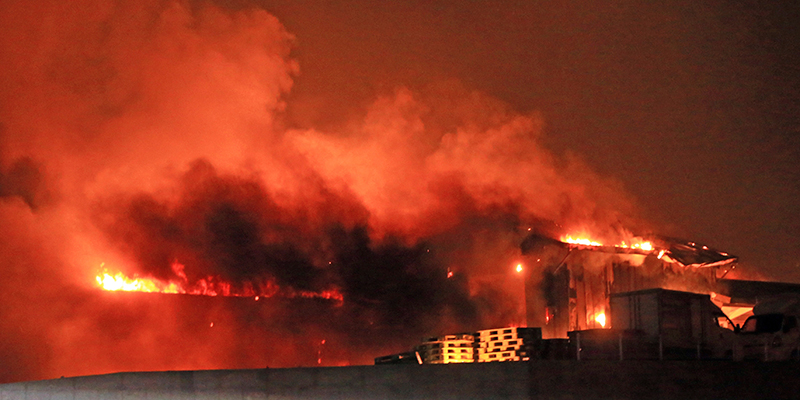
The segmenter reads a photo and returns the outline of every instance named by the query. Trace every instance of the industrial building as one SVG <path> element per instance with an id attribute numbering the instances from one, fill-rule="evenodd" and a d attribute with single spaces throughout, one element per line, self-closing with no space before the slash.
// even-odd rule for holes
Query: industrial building
<path id="1" fill-rule="evenodd" d="M 606 313 L 610 311 L 610 299 L 615 294 L 651 289 L 667 289 L 705 294 L 718 293 L 721 288 L 718 283 L 730 269 L 735 267 L 736 257 L 696 243 L 663 238 L 655 239 L 641 247 L 567 243 L 537 235 L 531 235 L 520 245 L 527 264 L 537 266 L 527 270 L 525 278 L 526 321 L 528 327 L 541 327 L 543 338 L 566 338 L 569 331 L 608 328 Z M 735 307 L 742 316 L 752 308 L 752 304 L 736 304 L 726 303 L 733 312 Z"/>
<path id="2" fill-rule="evenodd" d="M 600 358 L 623 358 L 622 349 L 631 357 L 643 359 L 731 359 L 734 355 L 734 333 L 752 313 L 753 307 L 759 300 L 781 293 L 800 293 L 800 285 L 776 282 L 759 282 L 724 279 L 736 265 L 737 257 L 696 243 L 662 238 L 639 245 L 605 246 L 595 243 L 568 243 L 532 234 L 520 246 L 529 268 L 524 268 L 526 317 L 527 326 L 482 330 L 473 333 L 426 338 L 415 350 L 420 364 L 435 364 L 575 358 L 582 349 L 594 348 Z M 376 359 L 376 363 L 413 362 L 410 356 L 393 355 Z M 582 335 L 583 343 L 575 339 Z"/>

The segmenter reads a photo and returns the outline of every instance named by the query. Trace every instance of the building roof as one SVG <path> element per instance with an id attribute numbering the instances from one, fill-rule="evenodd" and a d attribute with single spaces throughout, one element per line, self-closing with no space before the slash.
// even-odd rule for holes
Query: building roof
<path id="1" fill-rule="evenodd" d="M 739 303 L 747 303 L 754 304 L 760 299 L 771 297 L 781 294 L 791 293 L 800 294 L 800 284 L 782 282 L 766 281 L 751 281 L 727 279 L 719 279 L 716 283 L 719 292 L 724 295 L 730 297 L 732 302 Z"/>
<path id="2" fill-rule="evenodd" d="M 555 239 L 534 233 L 526 237 L 520 245 L 523 254 L 527 254 L 541 250 L 546 247 L 560 247 L 571 251 L 575 249 L 605 252 L 607 253 L 653 255 L 668 262 L 675 263 L 685 267 L 705 268 L 718 267 L 738 262 L 738 257 L 729 254 L 692 241 L 659 236 L 655 236 L 650 240 L 654 243 L 651 250 L 645 250 L 641 248 L 623 247 L 619 246 L 568 244 Z"/>

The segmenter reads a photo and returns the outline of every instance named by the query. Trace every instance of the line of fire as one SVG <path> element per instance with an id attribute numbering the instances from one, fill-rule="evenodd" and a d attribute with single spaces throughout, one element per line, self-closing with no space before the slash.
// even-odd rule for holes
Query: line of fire
<path id="1" fill-rule="evenodd" d="M 504 361 L 524 361 L 538 359 L 655 359 L 800 360 L 800 332 L 797 321 L 800 302 L 800 285 L 790 283 L 725 279 L 737 265 L 738 257 L 696 243 L 669 238 L 640 239 L 608 246 L 586 238 L 565 236 L 558 240 L 532 233 L 520 244 L 524 262 L 515 266 L 516 272 L 525 276 L 526 327 L 507 327 L 425 338 L 413 351 L 375 358 L 375 364 L 407 363 L 434 364 Z"/>

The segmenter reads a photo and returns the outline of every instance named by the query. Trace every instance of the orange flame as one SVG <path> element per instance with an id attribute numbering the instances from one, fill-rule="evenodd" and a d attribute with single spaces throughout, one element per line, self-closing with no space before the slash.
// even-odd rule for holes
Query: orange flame
<path id="1" fill-rule="evenodd" d="M 257 286 L 249 282 L 239 289 L 235 289 L 231 283 L 210 277 L 201 279 L 190 285 L 187 278 L 182 264 L 175 262 L 172 266 L 173 271 L 180 278 L 180 282 L 170 281 L 166 282 L 151 278 L 142 278 L 135 275 L 131 278 L 120 272 L 112 275 L 105 269 L 95 277 L 97 284 L 102 290 L 111 291 L 126 291 L 193 295 L 239 297 L 252 297 L 257 301 L 262 297 L 269 297 L 278 296 L 286 298 L 316 298 L 343 302 L 343 296 L 337 289 L 323 290 L 318 292 L 281 288 L 271 280 L 267 280 Z"/>
<path id="2" fill-rule="evenodd" d="M 599 324 L 604 328 L 605 328 L 606 324 L 606 317 L 605 313 L 601 312 L 602 313 L 597 314 L 594 319 Z"/>
<path id="3" fill-rule="evenodd" d="M 654 251 L 654 246 L 650 241 L 646 241 L 640 238 L 634 238 L 630 241 L 622 241 L 621 243 L 613 245 L 614 247 L 647 251 Z M 565 243 L 584 246 L 604 246 L 601 242 L 586 237 L 567 235 L 561 238 L 561 241 Z"/>
<path id="4" fill-rule="evenodd" d="M 579 245 L 590 246 L 602 246 L 603 244 L 599 242 L 583 237 L 574 237 L 570 235 L 566 235 L 568 236 L 562 237 L 561 241 L 566 243 Z"/>
<path id="5" fill-rule="evenodd" d="M 623 241 L 620 245 L 615 245 L 615 247 L 627 248 L 638 249 L 646 251 L 652 251 L 653 249 L 651 242 L 647 241 L 643 241 L 637 242 L 630 244 L 630 245 Z"/>
<path id="6" fill-rule="evenodd" d="M 148 292 L 171 293 L 182 293 L 176 284 L 172 283 L 165 285 L 156 280 L 139 278 L 135 276 L 132 280 L 121 273 L 112 275 L 107 272 L 96 275 L 97 282 L 103 290 L 112 291 L 129 291 Z"/>

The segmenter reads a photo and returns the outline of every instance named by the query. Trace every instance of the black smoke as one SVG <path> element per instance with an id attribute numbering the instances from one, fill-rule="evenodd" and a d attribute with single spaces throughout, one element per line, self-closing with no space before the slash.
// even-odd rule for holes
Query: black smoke
<path id="1" fill-rule="evenodd" d="M 177 192 L 164 198 L 144 193 L 125 196 L 111 196 L 99 205 L 95 218 L 118 249 L 136 260 L 134 269 L 124 273 L 164 280 L 180 280 L 171 266 L 175 261 L 184 265 L 189 284 L 205 278 L 233 283 L 236 290 L 270 281 L 291 292 L 338 290 L 344 297 L 343 307 L 354 310 L 348 325 L 389 327 L 415 334 L 453 324 L 467 331 L 481 325 L 477 302 L 491 303 L 491 299 L 473 298 L 469 292 L 467 271 L 448 277 L 452 253 L 470 243 L 456 244 L 456 249 L 431 252 L 431 245 L 423 240 L 411 245 L 396 237 L 385 237 L 378 243 L 371 238 L 365 221 L 348 225 L 343 220 L 357 221 L 364 212 L 355 203 L 346 208 L 354 212 L 355 216 L 332 215 L 331 204 L 344 205 L 349 199 L 335 196 L 329 202 L 315 205 L 280 205 L 270 190 L 257 180 L 219 173 L 209 162 L 199 160 L 180 178 Z M 324 216 L 312 221 L 311 215 Z"/>

